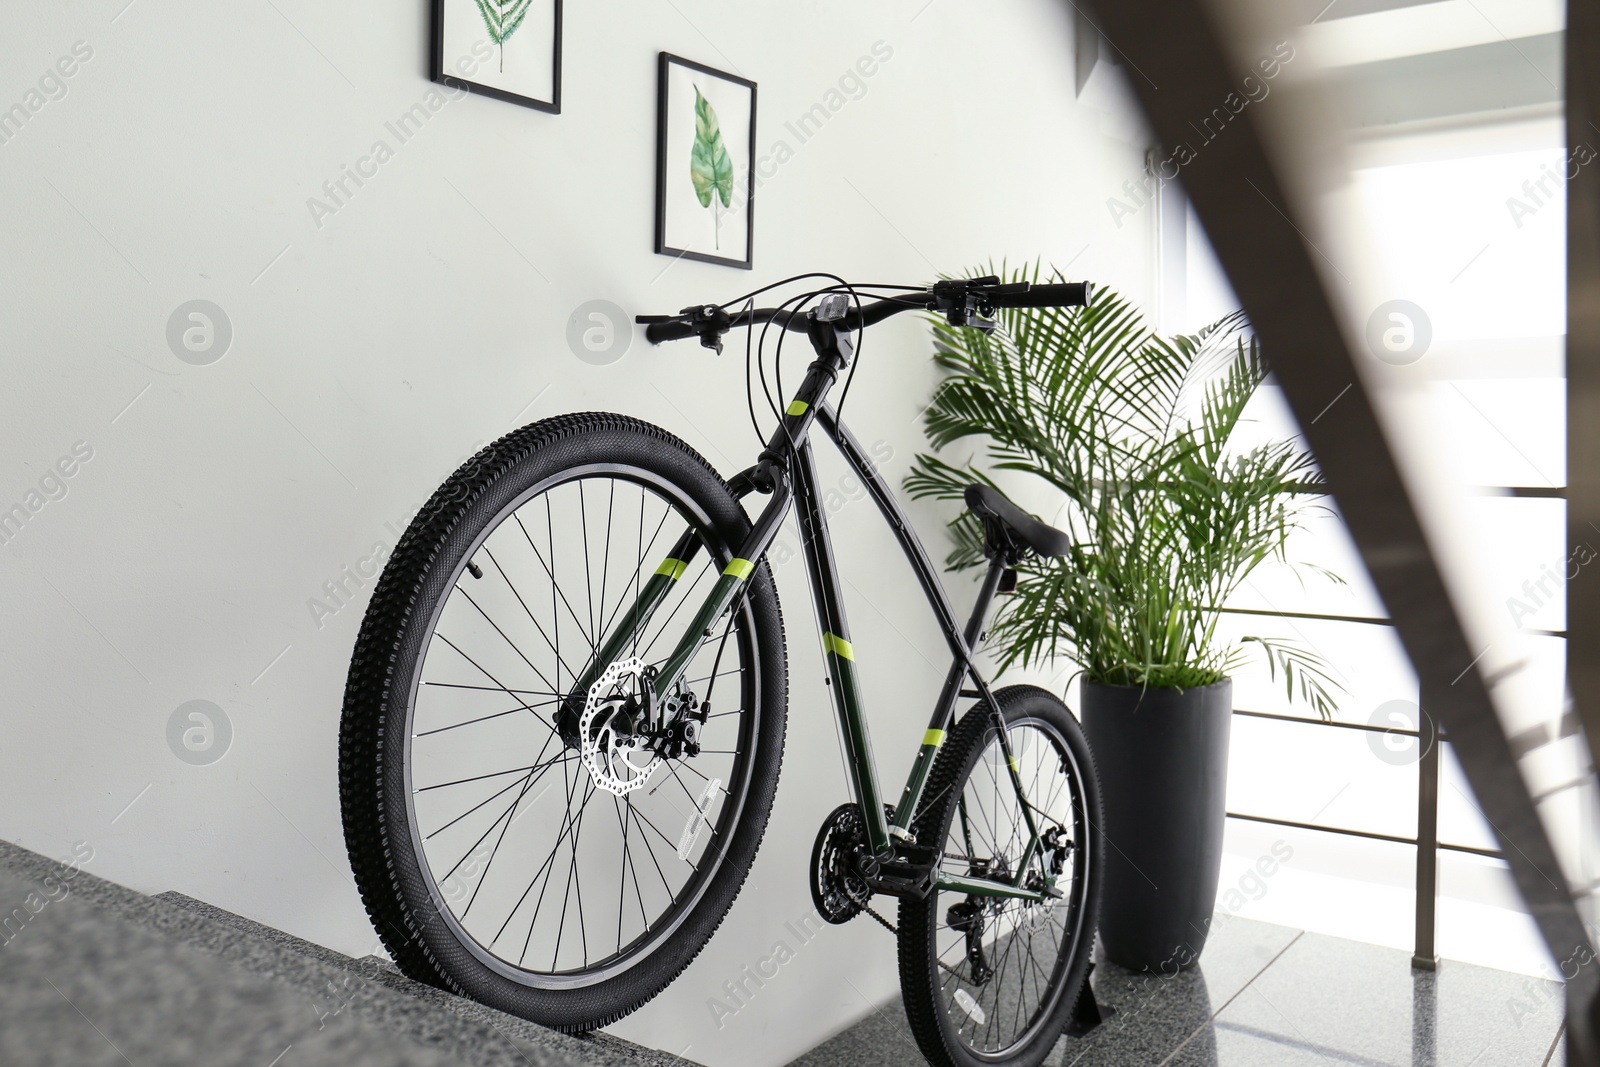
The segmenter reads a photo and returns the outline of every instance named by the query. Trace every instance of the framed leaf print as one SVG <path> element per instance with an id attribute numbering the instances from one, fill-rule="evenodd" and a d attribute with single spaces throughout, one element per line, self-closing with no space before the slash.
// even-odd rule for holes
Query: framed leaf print
<path id="1" fill-rule="evenodd" d="M 748 269 L 752 268 L 754 169 L 756 134 L 756 83 L 664 52 L 659 57 L 655 251 L 662 254 Z"/>
<path id="2" fill-rule="evenodd" d="M 433 0 L 432 81 L 551 113 L 560 113 L 562 0 Z"/>

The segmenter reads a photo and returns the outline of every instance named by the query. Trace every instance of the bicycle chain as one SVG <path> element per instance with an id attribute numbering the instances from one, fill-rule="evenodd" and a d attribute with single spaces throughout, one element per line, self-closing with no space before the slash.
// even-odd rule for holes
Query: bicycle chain
<path id="1" fill-rule="evenodd" d="M 874 909 L 872 907 L 863 905 L 863 911 L 870 916 L 890 932 L 897 935 L 898 932 L 896 927 Z"/>
<path id="2" fill-rule="evenodd" d="M 852 894 L 850 898 L 860 909 L 859 913 L 865 913 L 893 935 L 898 936 L 898 930 L 896 926 L 878 912 L 865 900 L 856 900 Z M 960 972 L 942 960 L 935 960 L 940 967 L 959 979 L 964 979 Z"/>

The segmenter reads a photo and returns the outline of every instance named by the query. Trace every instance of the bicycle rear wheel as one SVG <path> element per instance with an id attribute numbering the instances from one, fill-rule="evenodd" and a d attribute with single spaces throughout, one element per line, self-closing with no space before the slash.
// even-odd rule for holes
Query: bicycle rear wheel
<path id="1" fill-rule="evenodd" d="M 407 975 L 569 1032 L 600 1027 L 638 1008 L 668 984 L 706 944 L 740 890 L 764 832 L 781 764 L 786 712 L 786 655 L 776 590 L 764 562 L 750 572 L 747 589 L 683 674 L 704 719 L 692 741 L 646 713 L 649 671 L 666 658 L 750 527 L 745 513 L 717 473 L 687 445 L 661 429 L 620 415 L 584 414 L 551 419 L 516 431 L 480 452 L 442 486 L 404 533 L 375 590 L 352 655 L 341 728 L 341 797 L 347 846 L 364 903 L 389 952 Z M 597 651 L 653 580 L 669 589 L 653 616 L 612 663 L 595 663 Z M 668 556 L 686 530 L 698 539 L 689 560 Z"/>
<path id="2" fill-rule="evenodd" d="M 1076 720 L 1058 698 L 1034 686 L 1012 686 L 995 691 L 1025 793 L 1042 833 L 1055 846 L 1029 861 L 1024 884 L 1037 888 L 1054 859 L 1061 898 L 1043 902 L 935 891 L 923 900 L 901 899 L 898 929 L 901 984 L 908 1020 L 925 1058 L 937 1067 L 1036 1067 L 1060 1038 L 1088 971 L 1099 907 L 1102 847 L 1100 798 L 1092 755 Z M 920 842 L 943 846 L 939 870 L 950 874 L 1012 880 L 1024 858 L 1029 835 L 988 705 L 980 702 L 960 720 L 939 754 L 913 831 Z"/>

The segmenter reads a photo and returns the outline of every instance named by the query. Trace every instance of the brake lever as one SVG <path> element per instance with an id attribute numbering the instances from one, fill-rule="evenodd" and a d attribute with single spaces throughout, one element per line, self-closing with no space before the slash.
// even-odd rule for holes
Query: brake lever
<path id="1" fill-rule="evenodd" d="M 1015 284 L 1027 288 L 1026 282 L 1002 286 L 1000 277 L 991 275 L 969 279 L 952 279 L 936 282 L 932 288 L 938 310 L 943 312 L 951 325 L 974 328 L 990 334 L 999 324 L 990 317 L 994 309 L 986 297 L 991 292 L 1011 292 Z"/>
<path id="2" fill-rule="evenodd" d="M 683 309 L 680 316 L 687 318 L 699 337 L 702 347 L 712 349 L 719 357 L 723 352 L 722 336 L 732 327 L 732 318 L 724 308 L 711 304 L 706 304 Z"/>

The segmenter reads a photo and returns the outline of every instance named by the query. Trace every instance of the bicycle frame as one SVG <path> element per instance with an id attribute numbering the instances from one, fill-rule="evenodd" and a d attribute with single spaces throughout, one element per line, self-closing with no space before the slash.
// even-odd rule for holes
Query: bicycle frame
<path id="1" fill-rule="evenodd" d="M 909 828 L 922 801 L 927 778 L 964 692 L 987 701 L 1030 838 L 1012 879 L 1005 881 L 938 872 L 934 884 L 939 888 L 967 894 L 1042 900 L 1047 894 L 1023 886 L 1026 874 L 1041 846 L 1040 831 L 1025 792 L 998 707 L 972 653 L 1007 565 L 1001 557 L 994 557 L 967 625 L 963 629 L 933 566 L 899 504 L 860 445 L 827 402 L 827 395 L 852 359 L 851 330 L 841 321 L 824 321 L 812 313 L 805 322 L 816 356 L 757 464 L 731 481 L 740 497 L 760 490 L 772 496 L 653 681 L 658 693 L 667 693 L 677 684 L 691 659 L 736 602 L 755 566 L 771 544 L 791 506 L 795 508 L 852 790 L 863 818 L 869 851 L 880 861 L 894 857 L 894 841 L 912 841 Z M 867 489 L 911 566 L 952 652 L 952 662 L 891 822 L 886 819 L 825 512 L 821 502 L 809 431 L 818 423 Z M 683 534 L 599 650 L 578 684 L 585 689 L 647 623 L 681 577 L 701 544 L 692 528 Z M 974 690 L 962 690 L 962 678 L 971 677 Z"/>

